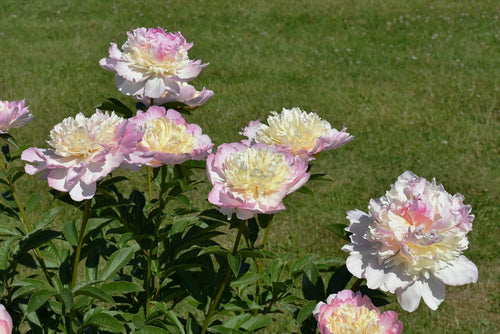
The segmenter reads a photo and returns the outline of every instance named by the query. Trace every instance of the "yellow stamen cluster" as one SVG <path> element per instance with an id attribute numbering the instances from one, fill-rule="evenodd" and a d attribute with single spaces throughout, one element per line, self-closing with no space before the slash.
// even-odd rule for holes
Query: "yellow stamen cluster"
<path id="1" fill-rule="evenodd" d="M 364 306 L 359 307 L 349 304 L 341 304 L 330 317 L 327 322 L 327 327 L 330 332 L 336 334 L 376 334 L 383 333 L 384 328 L 379 325 L 379 316 L 377 312 Z"/>
<path id="2" fill-rule="evenodd" d="M 182 125 L 177 125 L 166 118 L 156 118 L 144 123 L 145 127 L 145 132 L 141 141 L 141 145 L 148 148 L 151 151 L 175 154 L 190 153 L 196 148 L 196 137 L 188 133 L 186 126 Z"/>

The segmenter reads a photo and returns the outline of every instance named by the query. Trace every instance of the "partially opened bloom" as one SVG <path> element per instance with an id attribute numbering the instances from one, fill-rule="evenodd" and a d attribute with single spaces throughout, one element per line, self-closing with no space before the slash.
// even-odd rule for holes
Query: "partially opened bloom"
<path id="1" fill-rule="evenodd" d="M 337 148 L 352 140 L 353 136 L 346 132 L 346 127 L 339 131 L 331 127 L 330 123 L 322 119 L 315 113 L 308 113 L 296 107 L 290 109 L 283 109 L 280 114 L 274 111 L 271 112 L 273 116 L 269 116 L 267 120 L 268 124 L 262 124 L 259 120 L 250 122 L 248 126 L 244 128 L 242 134 L 249 138 L 248 143 L 264 143 L 270 145 L 277 145 L 283 149 L 306 160 L 312 160 L 314 155 L 324 150 L 328 150 Z"/>
<path id="2" fill-rule="evenodd" d="M 13 322 L 11 317 L 4 306 L 0 304 L 0 334 L 10 334 L 12 331 L 13 326 Z"/>
<path id="3" fill-rule="evenodd" d="M 186 104 L 187 108 L 192 109 L 196 108 L 202 105 L 208 101 L 214 94 L 213 90 L 209 90 L 204 87 L 201 91 L 196 90 L 194 86 L 184 82 L 179 82 L 179 91 L 168 90 L 160 97 L 154 100 L 154 105 L 162 105 L 168 103 L 174 102 L 178 102 Z M 147 106 L 151 105 L 151 98 L 138 96 L 137 99 Z"/>
<path id="4" fill-rule="evenodd" d="M 115 43 L 111 43 L 109 51 L 109 57 L 100 60 L 100 64 L 104 69 L 116 72 L 115 81 L 117 87 L 123 94 L 151 98 L 161 98 L 168 89 L 177 93 L 180 91 L 179 82 L 187 82 L 197 77 L 201 70 L 207 64 L 201 64 L 200 60 L 193 61 L 188 58 L 188 50 L 192 47 L 193 43 L 186 43 L 185 39 L 180 32 L 175 33 L 167 32 L 160 28 L 139 28 L 127 33 L 128 39 L 122 47 L 123 52 L 120 51 Z"/>
<path id="5" fill-rule="evenodd" d="M 103 113 L 98 111 L 88 119 L 80 112 L 75 118 L 71 117 L 65 119 L 51 130 L 48 144 L 53 148 L 43 149 L 33 147 L 24 151 L 21 156 L 22 160 L 32 163 L 25 166 L 25 171 L 31 175 L 43 171 L 42 178 L 47 178 L 50 187 L 60 191 L 68 192 L 73 200 L 80 201 L 94 197 L 96 189 L 96 182 L 102 179 L 122 164 L 125 155 L 133 152 L 141 138 L 141 133 L 134 124 L 114 114 Z"/>
<path id="6" fill-rule="evenodd" d="M 227 143 L 219 146 L 216 154 L 211 154 L 207 159 L 207 174 L 213 186 L 208 198 L 211 203 L 220 207 L 220 211 L 230 217 L 234 211 L 239 219 L 248 219 L 257 213 L 271 214 L 286 208 L 282 202 L 285 196 L 299 188 L 309 179 L 306 162 L 286 152 L 281 152 L 277 148 L 262 144 L 256 144 L 250 147 L 240 143 Z"/>
<path id="7" fill-rule="evenodd" d="M 410 171 L 406 171 L 383 197 L 370 201 L 368 214 L 358 210 L 349 211 L 347 217 L 351 223 L 346 230 L 352 233 L 351 243 L 341 248 L 350 253 L 346 263 L 349 270 L 354 276 L 367 279 L 367 286 L 372 289 L 378 289 L 395 293 L 403 309 L 411 312 L 417 308 L 422 298 L 431 309 L 436 310 L 445 297 L 445 285 L 462 285 L 477 281 L 478 275 L 477 267 L 461 253 L 468 247 L 467 233 L 471 230 L 474 216 L 470 214 L 471 206 L 463 204 L 463 196 L 459 194 L 452 195 L 446 192 L 442 185 L 437 185 L 417 176 Z"/>
<path id="8" fill-rule="evenodd" d="M 131 156 L 131 162 L 134 163 L 134 156 L 142 154 L 150 155 L 153 158 L 148 162 L 143 164 L 154 167 L 158 167 L 162 165 L 172 165 L 179 164 L 187 160 L 201 160 L 206 158 L 211 151 L 213 145 L 210 139 L 206 134 L 202 134 L 202 130 L 197 124 L 188 124 L 181 115 L 180 113 L 172 109 L 166 110 L 162 107 L 156 106 L 150 106 L 146 112 L 138 111 L 136 116 L 129 119 L 145 132 L 138 145 L 136 153 Z"/>
<path id="9" fill-rule="evenodd" d="M 25 103 L 24 99 L 19 101 L 0 101 L 0 133 L 7 133 L 12 128 L 17 128 L 22 126 L 28 123 L 33 119 L 33 115 L 29 113 L 28 107 L 25 107 Z"/>
<path id="10" fill-rule="evenodd" d="M 327 298 L 327 303 L 319 302 L 314 309 L 313 314 L 318 323 L 318 328 L 321 334 L 397 334 L 401 333 L 403 327 L 402 322 L 398 320 L 398 314 L 393 311 L 387 311 L 383 313 L 373 304 L 368 296 L 364 296 L 358 291 L 356 293 L 350 290 L 343 290 L 336 294 L 332 294 Z"/>

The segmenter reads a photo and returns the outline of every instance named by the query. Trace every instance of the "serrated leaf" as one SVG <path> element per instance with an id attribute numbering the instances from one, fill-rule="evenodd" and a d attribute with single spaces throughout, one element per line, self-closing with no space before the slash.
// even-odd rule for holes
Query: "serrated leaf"
<path id="1" fill-rule="evenodd" d="M 106 330 L 115 333 L 125 333 L 126 331 L 124 327 L 120 321 L 119 321 L 113 316 L 107 313 L 99 312 L 100 313 L 95 313 L 85 322 L 85 326 L 92 325 Z"/>
<path id="2" fill-rule="evenodd" d="M 45 290 L 41 290 L 34 292 L 30 299 L 28 303 L 27 312 L 28 313 L 35 311 L 48 301 L 49 298 L 57 294 L 56 290 L 54 289 L 43 289 Z"/>
<path id="3" fill-rule="evenodd" d="M 63 229 L 63 234 L 67 242 L 72 246 L 76 247 L 78 244 L 78 232 L 76 227 L 76 223 L 73 221 L 71 221 L 64 224 Z"/>
<path id="4" fill-rule="evenodd" d="M 318 302 L 316 301 L 311 301 L 305 305 L 300 311 L 297 316 L 297 322 L 300 323 L 301 323 L 309 317 L 312 316 L 312 313 Z"/>
<path id="5" fill-rule="evenodd" d="M 75 296 L 82 295 L 84 295 L 92 297 L 108 303 L 113 304 L 115 303 L 113 298 L 107 294 L 107 292 L 100 288 L 96 287 L 88 286 L 84 286 L 73 292 Z"/>
<path id="6" fill-rule="evenodd" d="M 135 247 L 127 247 L 118 250 L 111 255 L 105 266 L 100 273 L 100 280 L 104 281 L 111 278 L 115 273 L 126 265 L 132 257 L 137 248 Z"/>
<path id="7" fill-rule="evenodd" d="M 241 256 L 238 254 L 228 254 L 227 260 L 228 260 L 229 265 L 235 276 L 236 277 L 238 277 L 240 267 L 241 263 Z"/>

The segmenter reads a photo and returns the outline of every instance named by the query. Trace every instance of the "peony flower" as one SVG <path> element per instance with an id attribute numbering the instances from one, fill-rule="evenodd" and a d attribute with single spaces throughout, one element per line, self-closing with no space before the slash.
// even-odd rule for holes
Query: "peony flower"
<path id="1" fill-rule="evenodd" d="M 74 118 L 69 116 L 51 130 L 49 144 L 52 149 L 29 148 L 22 153 L 21 159 L 28 162 L 34 163 L 34 165 L 26 164 L 25 171 L 31 175 L 46 170 L 41 177 L 47 179 L 50 187 L 63 192 L 68 192 L 73 200 L 80 201 L 94 197 L 96 189 L 96 182 L 102 179 L 122 164 L 126 155 L 133 152 L 141 138 L 141 134 L 134 124 L 113 114 L 103 113 L 98 110 L 95 114 L 87 119 L 81 112 Z"/>
<path id="2" fill-rule="evenodd" d="M 13 326 L 13 322 L 11 317 L 4 306 L 0 304 L 0 334 L 10 334 L 12 331 Z"/>
<path id="3" fill-rule="evenodd" d="M 257 213 L 270 214 L 285 209 L 282 199 L 288 194 L 300 188 L 309 178 L 306 162 L 286 152 L 280 152 L 277 148 L 262 144 L 256 144 L 250 147 L 240 143 L 225 144 L 220 145 L 216 154 L 211 154 L 207 159 L 207 174 L 214 187 L 210 192 L 208 198 L 211 203 L 220 207 L 221 212 L 230 218 L 234 211 L 239 219 L 248 219 Z"/>
<path id="4" fill-rule="evenodd" d="M 398 320 L 398 314 L 393 311 L 388 311 L 381 313 L 377 307 L 375 307 L 368 296 L 364 296 L 358 291 L 356 293 L 350 290 L 343 290 L 336 294 L 332 294 L 327 298 L 327 303 L 319 302 L 312 313 L 318 322 L 318 328 L 321 334 L 397 334 L 401 333 L 403 327 L 402 322 Z"/>
<path id="5" fill-rule="evenodd" d="M 383 197 L 370 201 L 369 214 L 357 210 L 349 211 L 347 217 L 351 223 L 346 230 L 352 233 L 350 243 L 341 249 L 350 253 L 346 263 L 349 270 L 355 276 L 366 279 L 369 288 L 395 293 L 403 309 L 411 312 L 417 308 L 421 299 L 434 311 L 445 297 L 445 284 L 455 286 L 476 282 L 478 277 L 478 271 L 475 265 L 461 253 L 468 247 L 467 233 L 471 230 L 474 216 L 470 214 L 471 206 L 463 204 L 463 196 L 459 194 L 451 195 L 445 191 L 442 185 L 437 185 L 417 176 L 410 171 L 406 171 Z"/>
<path id="6" fill-rule="evenodd" d="M 167 103 L 178 102 L 186 104 L 189 109 L 194 109 L 202 105 L 208 101 L 214 94 L 213 90 L 208 90 L 204 87 L 202 91 L 198 91 L 194 88 L 195 87 L 184 82 L 180 82 L 179 85 L 179 90 L 178 92 L 167 90 L 164 95 L 154 100 L 154 105 L 162 105 Z M 151 98 L 145 97 L 137 97 L 143 104 L 147 106 L 151 105 Z"/>
<path id="7" fill-rule="evenodd" d="M 26 124 L 32 120 L 34 116 L 29 113 L 28 107 L 25 107 L 25 100 L 18 101 L 0 101 L 0 134 L 7 133 L 12 128 L 17 128 L 22 126 Z"/>
<path id="8" fill-rule="evenodd" d="M 306 160 L 314 160 L 313 156 L 324 150 L 335 149 L 345 144 L 353 139 L 353 136 L 346 132 L 344 127 L 340 132 L 336 129 L 332 129 L 330 123 L 322 119 L 316 113 L 308 113 L 297 107 L 290 109 L 283 108 L 281 115 L 272 110 L 272 115 L 267 118 L 268 125 L 260 123 L 259 120 L 250 122 L 248 126 L 244 128 L 242 134 L 250 139 L 244 143 L 264 143 L 270 145 L 277 145 L 283 149 Z"/>
<path id="9" fill-rule="evenodd" d="M 186 43 L 185 39 L 180 32 L 174 33 L 166 32 L 161 28 L 138 28 L 131 33 L 127 31 L 128 39 L 122 47 L 122 53 L 114 42 L 109 49 L 109 58 L 100 59 L 100 64 L 104 69 L 116 72 L 115 81 L 117 88 L 126 95 L 141 96 L 147 98 L 160 98 L 168 91 L 172 91 L 179 95 L 180 91 L 179 82 L 187 82 L 195 78 L 207 64 L 201 64 L 200 60 L 193 61 L 188 58 L 188 50 L 192 47 L 193 43 Z"/>
<path id="10" fill-rule="evenodd" d="M 172 109 L 166 111 L 165 108 L 157 106 L 151 106 L 146 112 L 138 111 L 136 116 L 130 119 L 134 123 L 144 131 L 142 139 L 138 145 L 136 153 L 131 155 L 131 162 L 134 163 L 136 155 L 149 154 L 153 157 L 145 164 L 154 167 L 158 167 L 166 164 L 170 165 L 179 164 L 187 160 L 201 160 L 206 158 L 210 152 L 213 145 L 209 137 L 202 133 L 202 129 L 197 124 L 188 124 L 178 112 Z"/>

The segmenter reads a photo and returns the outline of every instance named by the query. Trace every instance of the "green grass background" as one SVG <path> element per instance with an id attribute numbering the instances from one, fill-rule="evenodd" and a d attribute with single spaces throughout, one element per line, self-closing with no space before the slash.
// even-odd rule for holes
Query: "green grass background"
<path id="1" fill-rule="evenodd" d="M 78 113 L 93 114 L 95 105 L 108 97 L 126 100 L 115 88 L 112 73 L 99 68 L 98 61 L 108 55 L 109 42 L 125 43 L 127 31 L 140 27 L 162 27 L 170 31 L 180 31 L 193 46 L 189 57 L 211 63 L 192 84 L 200 89 L 204 86 L 215 91 L 215 97 L 187 118 L 189 122 L 200 124 L 216 145 L 243 139 L 238 133 L 250 120 L 266 118 L 270 111 L 297 106 L 317 113 L 337 128 L 346 126 L 356 140 L 338 150 L 325 152 L 313 165 L 313 172 L 327 172 L 335 181 L 331 183 L 310 183 L 309 187 L 316 193 L 315 199 L 296 193 L 286 199 L 287 210 L 277 215 L 270 238 L 273 249 L 300 255 L 309 253 L 346 257 L 340 249 L 342 243 L 323 227 L 331 223 L 346 223 L 346 211 L 356 208 L 366 210 L 369 199 L 381 196 L 404 170 L 411 170 L 420 176 L 442 183 L 450 193 L 462 192 L 475 215 L 474 229 L 469 235 L 470 246 L 465 255 L 479 266 L 479 283 L 462 287 L 448 287 L 445 301 L 435 313 L 422 304 L 413 314 L 402 311 L 395 302 L 387 307 L 398 311 L 405 327 L 404 333 L 500 333 L 499 249 L 500 195 L 500 4 L 495 1 L 378 1 L 266 0 L 244 1 L 172 1 L 160 0 L 140 1 L 2 0 L 0 7 L 0 100 L 25 99 L 36 119 L 30 125 L 11 131 L 19 143 L 45 147 L 50 129 L 64 118 Z M 27 199 L 31 191 L 48 189 L 46 183 L 30 177 L 23 190 Z"/>

